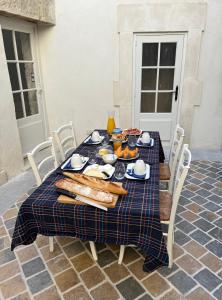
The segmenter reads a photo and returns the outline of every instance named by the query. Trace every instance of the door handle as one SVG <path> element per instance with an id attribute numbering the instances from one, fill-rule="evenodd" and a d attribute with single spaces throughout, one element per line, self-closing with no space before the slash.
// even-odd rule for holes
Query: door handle
<path id="1" fill-rule="evenodd" d="M 175 93 L 175 103 L 177 101 L 178 97 L 178 86 L 177 84 L 175 91 L 172 92 Z"/>

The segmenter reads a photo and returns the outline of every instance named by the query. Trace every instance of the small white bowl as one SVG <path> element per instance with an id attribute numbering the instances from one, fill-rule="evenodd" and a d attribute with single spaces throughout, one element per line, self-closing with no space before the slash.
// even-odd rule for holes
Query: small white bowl
<path id="1" fill-rule="evenodd" d="M 114 164 L 116 161 L 118 157 L 116 156 L 118 155 L 112 154 L 107 154 L 102 156 L 103 161 L 107 164 Z"/>

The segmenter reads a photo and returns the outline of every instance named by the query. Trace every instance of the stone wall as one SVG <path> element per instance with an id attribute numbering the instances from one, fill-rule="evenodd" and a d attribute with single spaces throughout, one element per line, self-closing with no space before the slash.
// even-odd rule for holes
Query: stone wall
<path id="1" fill-rule="evenodd" d="M 55 24 L 55 1 L 53 0 L 0 0 L 0 14 L 20 17 L 24 19 L 29 20 L 40 23 L 51 24 L 51 25 Z"/>

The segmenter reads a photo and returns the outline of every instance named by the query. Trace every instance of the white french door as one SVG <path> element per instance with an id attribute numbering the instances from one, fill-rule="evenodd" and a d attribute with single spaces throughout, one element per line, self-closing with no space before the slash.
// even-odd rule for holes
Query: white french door
<path id="1" fill-rule="evenodd" d="M 135 35 L 134 76 L 134 105 L 133 114 L 134 126 L 144 130 L 159 131 L 162 141 L 167 145 L 170 141 L 177 121 L 179 105 L 180 92 L 180 84 L 182 67 L 183 49 L 183 35 Z"/>
<path id="2" fill-rule="evenodd" d="M 11 87 L 11 93 L 12 93 L 15 110 L 15 114 L 17 121 L 22 149 L 23 154 L 24 156 L 39 143 L 45 140 L 46 134 L 45 126 L 44 109 L 42 98 L 39 71 L 36 57 L 35 38 L 35 24 L 17 23 L 14 19 L 13 21 L 1 19 L 1 25 L 0 42 L 3 43 L 5 54 L 2 53 L 0 59 L 6 59 Z"/>

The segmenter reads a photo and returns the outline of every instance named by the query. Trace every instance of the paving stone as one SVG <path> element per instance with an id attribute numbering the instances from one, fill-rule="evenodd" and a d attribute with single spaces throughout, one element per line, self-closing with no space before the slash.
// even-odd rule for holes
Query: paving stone
<path id="1" fill-rule="evenodd" d="M 177 209 L 177 214 L 178 214 L 186 210 L 187 209 L 182 206 L 178 204 Z"/>
<path id="2" fill-rule="evenodd" d="M 98 265 L 99 263 L 100 267 L 103 267 L 113 262 L 114 261 L 118 260 L 117 259 L 113 253 L 113 252 L 109 250 L 105 250 L 101 252 L 100 252 L 98 256 Z"/>
<path id="3" fill-rule="evenodd" d="M 222 268 L 222 260 L 217 258 L 217 257 L 211 254 L 212 253 L 208 253 L 199 260 L 204 264 L 210 269 L 214 272 L 215 272 Z"/>
<path id="4" fill-rule="evenodd" d="M 188 236 L 179 230 L 177 230 L 174 235 L 176 243 L 180 244 L 178 245 L 183 245 L 189 241 L 190 239 Z"/>
<path id="5" fill-rule="evenodd" d="M 184 250 L 185 249 L 196 258 L 202 257 L 201 256 L 205 253 L 206 253 L 207 250 L 203 247 L 201 246 L 196 242 L 192 240 L 193 241 L 191 241 L 187 244 L 184 246 Z"/>
<path id="6" fill-rule="evenodd" d="M 181 256 L 184 252 L 182 248 L 178 245 L 175 243 L 174 242 L 173 249 L 173 255 L 175 259 Z"/>
<path id="7" fill-rule="evenodd" d="M 0 240 L 0 250 L 2 250 L 9 247 L 11 244 L 10 240 L 8 236 L 3 236 L 5 237 L 1 237 Z"/>
<path id="8" fill-rule="evenodd" d="M 137 299 L 140 300 L 152 300 L 153 298 L 147 294 L 145 294 L 145 295 Z"/>
<path id="9" fill-rule="evenodd" d="M 189 199 L 193 197 L 194 195 L 195 197 L 195 193 L 194 193 L 189 190 L 183 189 L 182 193 L 181 194 L 182 196 Z"/>
<path id="10" fill-rule="evenodd" d="M 90 292 L 90 293 L 93 298 L 93 299 L 98 300 L 102 300 L 100 299 L 107 300 L 115 300 L 119 299 L 119 296 L 117 292 L 110 283 L 106 282 L 105 283 Z"/>
<path id="11" fill-rule="evenodd" d="M 212 300 L 215 299 L 203 289 L 204 288 L 198 287 L 187 296 L 186 295 L 186 300 L 195 300 L 199 299 L 204 300 Z"/>
<path id="12" fill-rule="evenodd" d="M 29 296 L 28 292 L 24 292 L 24 293 L 18 295 L 10 299 L 11 300 L 31 300 L 30 296 Z"/>
<path id="13" fill-rule="evenodd" d="M 4 222 L 7 229 L 9 229 L 14 228 L 15 224 L 17 218 L 16 217 L 8 220 L 7 220 Z"/>
<path id="14" fill-rule="evenodd" d="M 14 231 L 14 228 L 10 228 L 12 229 L 8 229 L 8 233 L 11 239 L 12 239 Z"/>
<path id="15" fill-rule="evenodd" d="M 39 248 L 43 248 L 41 247 L 45 246 L 49 244 L 49 237 L 41 235 L 38 235 L 35 242 L 36 242 L 36 243 L 38 247 Z"/>
<path id="16" fill-rule="evenodd" d="M 176 262 L 179 266 L 189 274 L 191 275 L 195 273 L 202 268 L 202 265 L 190 255 L 189 254 L 185 254 L 185 255 L 179 258 Z"/>
<path id="17" fill-rule="evenodd" d="M 214 179 L 218 177 L 218 175 L 216 173 L 212 172 L 208 172 L 205 174 L 209 177 L 213 178 Z"/>
<path id="18" fill-rule="evenodd" d="M 203 245 L 210 241 L 212 238 L 206 234 L 202 231 L 198 229 L 198 230 L 195 231 L 190 234 L 190 235 L 193 239 L 197 241 L 201 244 Z"/>
<path id="19" fill-rule="evenodd" d="M 221 197 L 222 197 L 222 189 L 221 189 L 216 188 L 212 189 L 212 192 Z"/>
<path id="20" fill-rule="evenodd" d="M 132 277 L 129 277 L 129 278 L 125 280 L 118 284 L 117 283 L 117 287 L 119 291 L 124 298 L 125 299 L 129 300 L 133 300 L 137 297 L 145 292 L 144 288 Z"/>
<path id="21" fill-rule="evenodd" d="M 170 275 L 178 269 L 178 265 L 177 267 L 176 263 L 173 263 L 173 264 L 172 268 L 167 267 L 169 266 L 164 266 L 158 269 L 158 273 L 162 275 L 164 277 L 166 277 Z M 175 258 L 175 255 L 174 256 Z"/>
<path id="22" fill-rule="evenodd" d="M 192 174 L 192 176 L 198 179 L 203 179 L 207 177 L 207 176 L 199 173 L 196 173 Z"/>
<path id="23" fill-rule="evenodd" d="M 190 182 L 194 184 L 198 185 L 202 183 L 202 181 L 196 178 L 190 178 Z M 205 181 L 205 180 L 204 179 L 204 181 Z"/>
<path id="24" fill-rule="evenodd" d="M 27 283 L 32 294 L 39 292 L 49 286 L 53 283 L 51 278 L 47 270 L 44 271 L 32 277 L 27 280 Z"/>
<path id="25" fill-rule="evenodd" d="M 207 199 L 200 196 L 201 195 L 196 195 L 196 196 L 192 198 L 192 202 L 193 201 L 198 204 L 201 205 L 202 205 L 208 202 L 208 200 Z"/>
<path id="26" fill-rule="evenodd" d="M 222 216 L 222 210 L 218 211 L 215 213 L 220 216 Z"/>
<path id="27" fill-rule="evenodd" d="M 0 252 L 0 265 L 1 265 L 8 262 L 13 260 L 16 259 L 15 254 L 14 256 L 14 252 L 12 252 L 10 248 L 6 248 L 8 249 L 5 249 L 1 251 Z"/>
<path id="28" fill-rule="evenodd" d="M 38 256 L 38 253 L 35 246 L 33 245 L 27 245 L 29 246 L 24 246 L 26 247 L 16 252 L 19 259 L 21 263 L 22 263 L 35 257 Z"/>
<path id="29" fill-rule="evenodd" d="M 222 286 L 216 290 L 213 295 L 219 300 L 221 300 L 222 298 Z"/>
<path id="30" fill-rule="evenodd" d="M 219 239 L 219 237 L 221 230 L 219 227 L 215 227 L 215 228 L 208 232 L 208 234 L 215 238 L 216 239 L 220 240 Z"/>
<path id="31" fill-rule="evenodd" d="M 210 191 L 213 187 L 214 189 L 214 186 L 210 184 L 206 183 L 203 183 L 199 186 L 202 188 Z"/>
<path id="32" fill-rule="evenodd" d="M 218 205 L 212 202 L 209 202 L 203 205 L 206 209 L 207 209 L 213 212 L 215 212 L 219 210 L 220 209 L 222 208 Z"/>
<path id="33" fill-rule="evenodd" d="M 53 258 L 61 254 L 62 252 L 58 244 L 56 243 L 54 243 L 54 248 L 53 252 L 50 252 L 49 247 L 49 245 L 45 247 L 40 249 L 42 255 L 45 261 L 49 261 L 48 260 Z"/>
<path id="34" fill-rule="evenodd" d="M 81 285 L 71 290 L 66 293 L 65 292 L 63 296 L 65 300 L 89 300 L 91 299 L 88 294 L 84 287 Z"/>
<path id="35" fill-rule="evenodd" d="M 3 237 L 1 236 L 6 236 L 7 234 L 7 230 L 6 232 L 5 226 L 1 226 L 0 229 L 0 236 Z"/>
<path id="36" fill-rule="evenodd" d="M 175 224 L 181 223 L 180 222 L 184 219 L 182 218 L 177 214 L 175 218 Z M 160 224 L 163 225 L 165 224 Z"/>
<path id="37" fill-rule="evenodd" d="M 66 246 L 64 245 L 70 244 L 70 243 L 75 241 L 75 238 L 66 236 L 57 236 L 56 239 L 58 243 L 62 246 Z"/>
<path id="38" fill-rule="evenodd" d="M 2 294 L 4 298 L 2 299 L 4 299 L 15 296 L 21 293 L 26 290 L 26 287 L 24 282 L 21 276 L 22 275 L 17 275 L 17 276 L 10 279 L 0 284 L 0 289 Z"/>
<path id="39" fill-rule="evenodd" d="M 82 253 L 85 250 L 81 242 L 79 241 L 75 241 L 75 242 L 64 247 L 63 248 L 64 251 L 69 258 L 73 257 L 78 254 Z"/>
<path id="40" fill-rule="evenodd" d="M 222 281 L 210 271 L 208 269 L 204 269 L 202 270 L 194 276 L 195 280 L 196 280 L 204 287 L 208 290 L 211 291 L 215 289 Z"/>
<path id="41" fill-rule="evenodd" d="M 206 245 L 206 248 L 216 255 L 216 256 L 221 257 L 222 257 L 222 244 L 217 241 L 214 241 L 210 242 L 210 243 Z"/>
<path id="42" fill-rule="evenodd" d="M 184 294 L 191 290 L 196 284 L 196 282 L 184 272 L 180 270 L 171 276 L 167 279 L 183 294 Z"/>
<path id="43" fill-rule="evenodd" d="M 185 220 L 181 222 L 177 225 L 177 229 L 178 228 L 184 232 L 184 233 L 188 233 L 196 229 L 197 228 L 190 223 Z"/>
<path id="44" fill-rule="evenodd" d="M 88 289 L 90 289 L 101 282 L 106 278 L 97 266 L 95 266 L 85 271 L 80 274 L 81 277 Z"/>
<path id="45" fill-rule="evenodd" d="M 197 194 L 203 197 L 207 197 L 211 195 L 213 193 L 210 192 L 205 189 L 201 189 L 195 192 L 197 193 Z"/>
<path id="46" fill-rule="evenodd" d="M 189 191 L 194 192 L 200 189 L 199 185 L 195 184 L 188 184 L 190 185 L 186 185 L 186 189 L 191 190 Z"/>
<path id="47" fill-rule="evenodd" d="M 120 265 L 116 262 L 111 265 L 103 269 L 113 283 L 115 283 L 121 280 L 126 277 L 130 274 L 127 269 L 123 264 L 121 265 Z M 140 272 L 146 273 L 142 271 L 142 267 L 140 264 L 139 269 L 140 267 L 139 272 L 140 275 Z M 147 277 L 147 272 L 146 275 Z M 137 269 L 136 270 L 137 272 Z"/>
<path id="48" fill-rule="evenodd" d="M 217 214 L 214 213 L 210 211 L 205 210 L 207 211 L 204 211 L 198 215 L 210 222 L 212 222 L 217 219 L 218 219 L 218 218 Z"/>
<path id="49" fill-rule="evenodd" d="M 164 292 L 168 290 L 170 287 L 166 280 L 159 275 L 160 274 L 155 273 L 153 274 L 152 274 L 146 279 L 142 281 L 143 284 L 151 295 L 155 297 L 159 296 L 160 295 Z"/>
<path id="50" fill-rule="evenodd" d="M 71 265 L 67 258 L 66 258 L 64 254 L 62 254 L 52 259 L 47 262 L 47 266 L 52 274 L 54 275 L 67 269 L 71 267 Z"/>
<path id="51" fill-rule="evenodd" d="M 216 180 L 210 177 L 206 177 L 203 181 L 208 183 L 211 184 L 212 184 L 216 182 Z"/>
<path id="52" fill-rule="evenodd" d="M 195 203 L 193 203 L 186 206 L 186 208 L 187 208 L 193 212 L 195 213 L 199 213 L 204 210 L 201 206 Z"/>
<path id="53" fill-rule="evenodd" d="M 71 259 L 71 261 L 73 265 L 77 271 L 78 272 L 80 272 L 88 268 L 94 264 L 94 262 L 90 256 L 86 253 L 83 253 Z"/>
<path id="54" fill-rule="evenodd" d="M 5 280 L 11 277 L 16 275 L 16 274 L 20 273 L 20 269 L 18 264 L 15 260 L 11 262 L 4 265 L 0 267 L 0 282 Z"/>
<path id="55" fill-rule="evenodd" d="M 25 263 L 22 265 L 22 269 L 24 273 L 25 277 L 28 277 L 40 272 L 41 270 L 42 272 L 45 268 L 45 266 L 41 258 L 39 257 L 38 257 L 34 259 Z"/>
<path id="56" fill-rule="evenodd" d="M 144 259 L 139 259 L 139 260 L 129 265 L 128 267 L 133 274 L 134 275 L 140 280 L 146 277 L 147 277 L 148 273 L 143 271 L 143 269 Z"/>
<path id="57" fill-rule="evenodd" d="M 60 300 L 61 298 L 55 286 L 52 286 L 34 297 L 35 300 Z"/>
<path id="58" fill-rule="evenodd" d="M 79 283 L 79 280 L 77 275 L 75 271 L 71 268 L 59 274 L 54 277 L 56 283 L 61 292 L 64 292 Z"/>
<path id="59" fill-rule="evenodd" d="M 215 226 L 216 225 L 221 228 L 222 228 L 222 218 L 219 219 L 214 222 Z"/>
<path id="60" fill-rule="evenodd" d="M 199 216 L 192 212 L 187 210 L 188 211 L 186 211 L 182 213 L 181 212 L 181 216 L 185 219 L 190 222 L 192 222 L 198 219 L 199 217 Z"/>
<path id="61" fill-rule="evenodd" d="M 199 219 L 193 223 L 194 225 L 201 229 L 205 232 L 209 231 L 210 229 L 214 228 L 214 225 L 213 225 L 204 219 L 202 218 Z"/>
<path id="62" fill-rule="evenodd" d="M 184 206 L 191 203 L 191 200 L 188 199 L 183 196 L 181 196 L 179 201 L 180 205 L 183 205 Z"/>
<path id="63" fill-rule="evenodd" d="M 3 219 L 6 220 L 10 219 L 14 217 L 17 217 L 18 212 L 17 208 L 12 208 L 8 210 L 3 214 Z"/>
<path id="64" fill-rule="evenodd" d="M 161 300 L 175 300 L 179 299 L 177 300 L 182 300 L 179 293 L 174 290 L 170 290 L 172 291 L 165 293 L 167 294 L 163 294 L 165 295 L 159 299 Z"/>

